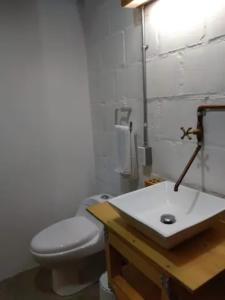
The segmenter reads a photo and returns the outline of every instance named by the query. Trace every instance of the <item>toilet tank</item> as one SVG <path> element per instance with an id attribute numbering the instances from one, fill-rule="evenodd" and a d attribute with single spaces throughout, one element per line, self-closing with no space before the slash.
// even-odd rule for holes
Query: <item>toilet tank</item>
<path id="1" fill-rule="evenodd" d="M 78 216 L 83 216 L 87 218 L 91 221 L 95 223 L 95 224 L 99 226 L 101 223 L 88 212 L 87 209 L 90 206 L 95 204 L 104 202 L 114 197 L 108 194 L 98 194 L 100 195 L 95 195 L 83 200 L 80 204 L 78 210 L 76 214 Z"/>

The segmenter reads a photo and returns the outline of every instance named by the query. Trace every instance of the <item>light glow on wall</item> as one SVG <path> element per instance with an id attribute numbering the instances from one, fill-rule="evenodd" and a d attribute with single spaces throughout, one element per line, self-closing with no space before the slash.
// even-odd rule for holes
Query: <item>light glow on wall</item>
<path id="1" fill-rule="evenodd" d="M 207 16 L 215 15 L 220 11 L 222 7 L 224 8 L 225 4 L 225 0 L 159 0 L 152 6 L 151 13 L 151 24 L 156 28 L 163 32 L 168 34 L 181 33 L 186 32 L 195 28 L 204 22 Z"/>

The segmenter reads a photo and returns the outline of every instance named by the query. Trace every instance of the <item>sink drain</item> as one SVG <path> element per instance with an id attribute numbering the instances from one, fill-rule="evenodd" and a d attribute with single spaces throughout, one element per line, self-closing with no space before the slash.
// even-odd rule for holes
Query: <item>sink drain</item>
<path id="1" fill-rule="evenodd" d="M 161 217 L 160 221 L 164 224 L 174 224 L 176 221 L 176 219 L 174 215 L 168 214 L 163 214 Z"/>

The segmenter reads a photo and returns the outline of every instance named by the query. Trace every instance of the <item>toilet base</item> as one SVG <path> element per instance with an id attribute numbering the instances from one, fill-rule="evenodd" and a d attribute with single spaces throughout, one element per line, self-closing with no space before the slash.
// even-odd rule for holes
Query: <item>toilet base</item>
<path id="1" fill-rule="evenodd" d="M 79 276 L 78 272 L 64 269 L 64 270 L 55 269 L 53 270 L 52 271 L 52 288 L 54 292 L 55 293 L 60 296 L 69 296 L 77 293 L 81 291 L 87 287 L 95 283 L 93 282 L 95 281 L 91 282 L 83 283 L 83 284 L 79 282 Z"/>
<path id="2" fill-rule="evenodd" d="M 58 295 L 63 296 L 69 296 L 77 293 L 98 281 L 98 280 L 101 275 L 105 270 L 105 262 L 102 256 L 103 253 L 99 253 L 92 256 L 85 258 L 78 262 L 73 262 L 69 264 L 62 264 L 52 269 L 52 288 L 54 292 Z"/>

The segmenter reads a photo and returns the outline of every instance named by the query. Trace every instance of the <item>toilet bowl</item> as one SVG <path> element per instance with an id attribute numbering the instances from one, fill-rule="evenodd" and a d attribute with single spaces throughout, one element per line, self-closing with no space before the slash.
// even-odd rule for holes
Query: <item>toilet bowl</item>
<path id="1" fill-rule="evenodd" d="M 51 269 L 52 271 L 52 288 L 55 293 L 62 296 L 66 296 L 74 294 L 98 280 L 99 277 L 105 268 L 103 251 L 104 247 L 104 226 L 99 222 L 90 214 L 86 210 L 88 206 L 98 203 L 103 202 L 113 197 L 107 194 L 100 194 L 82 201 L 75 216 L 71 218 L 58 222 L 46 228 L 33 237 L 30 246 L 30 250 L 35 260 L 42 265 Z"/>

